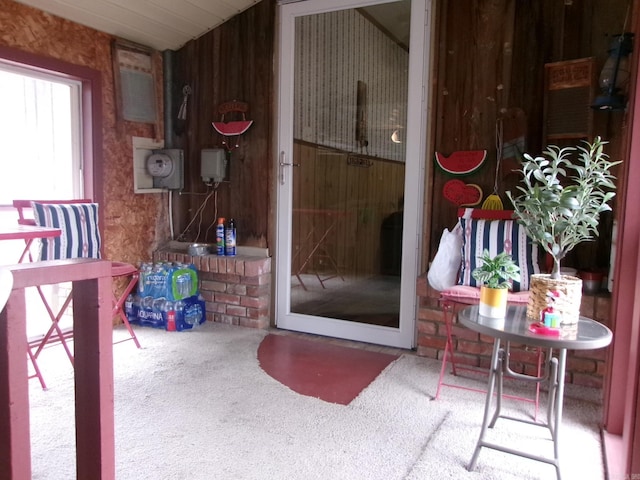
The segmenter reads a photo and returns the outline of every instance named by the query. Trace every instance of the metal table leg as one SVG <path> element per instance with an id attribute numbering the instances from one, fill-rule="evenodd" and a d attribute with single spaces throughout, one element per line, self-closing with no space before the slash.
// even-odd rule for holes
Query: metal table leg
<path id="1" fill-rule="evenodd" d="M 485 402 L 484 416 L 480 435 L 470 463 L 468 469 L 469 471 L 474 470 L 481 448 L 486 445 L 484 438 L 489 425 L 489 420 L 490 410 L 496 379 L 496 374 L 500 376 L 502 371 L 499 364 L 500 348 L 500 339 L 495 339 L 493 347 L 487 392 Z M 494 417 L 499 414 L 500 404 L 498 404 Z M 491 421 L 494 423 L 495 419 Z"/>
<path id="2" fill-rule="evenodd" d="M 528 377 L 533 381 L 539 382 L 548 378 L 549 384 L 549 398 L 547 408 L 547 423 L 543 424 L 509 416 L 501 415 L 504 375 L 520 378 L 525 375 L 515 373 L 510 370 L 508 357 L 510 344 L 507 342 L 506 350 L 500 348 L 500 340 L 495 338 L 491 360 L 491 366 L 481 432 L 468 468 L 469 471 L 475 469 L 481 448 L 485 447 L 553 465 L 556 470 L 557 479 L 561 480 L 561 474 L 559 460 L 559 435 L 562 413 L 566 357 L 566 349 L 560 349 L 557 358 L 552 356 L 550 350 L 544 376 Z M 487 430 L 494 427 L 498 418 L 502 418 L 528 424 L 544 427 L 550 431 L 554 446 L 554 454 L 553 458 L 536 455 L 493 443 L 485 440 Z M 497 396 L 495 410 L 491 414 L 491 406 L 493 402 L 493 394 L 497 384 Z"/>

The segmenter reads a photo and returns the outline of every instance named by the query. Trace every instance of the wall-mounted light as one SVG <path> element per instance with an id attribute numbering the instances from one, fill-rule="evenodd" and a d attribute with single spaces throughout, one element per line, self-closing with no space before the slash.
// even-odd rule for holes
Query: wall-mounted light
<path id="1" fill-rule="evenodd" d="M 591 107 L 595 109 L 604 110 L 624 110 L 626 107 L 626 97 L 625 92 L 629 79 L 630 74 L 629 61 L 629 56 L 633 50 L 633 33 L 624 33 L 615 36 L 608 51 L 609 55 L 604 65 L 599 78 L 599 85 L 602 93 L 597 97 Z"/>

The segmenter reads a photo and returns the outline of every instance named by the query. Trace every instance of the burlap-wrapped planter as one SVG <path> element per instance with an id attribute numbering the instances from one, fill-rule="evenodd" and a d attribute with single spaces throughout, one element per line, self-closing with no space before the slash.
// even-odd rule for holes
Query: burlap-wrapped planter
<path id="1" fill-rule="evenodd" d="M 549 274 L 532 274 L 530 281 L 530 294 L 527 309 L 527 317 L 536 321 L 540 321 L 540 314 L 548 305 L 547 293 L 551 291 L 556 291 L 560 293 L 553 304 L 554 308 L 561 316 L 560 325 L 565 326 L 576 325 L 579 320 L 582 290 L 582 280 L 577 277 L 564 275 L 559 279 L 551 279 Z"/>

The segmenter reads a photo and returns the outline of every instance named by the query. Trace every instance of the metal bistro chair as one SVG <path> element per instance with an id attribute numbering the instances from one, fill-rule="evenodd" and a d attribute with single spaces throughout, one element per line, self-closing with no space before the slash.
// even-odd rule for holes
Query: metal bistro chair
<path id="1" fill-rule="evenodd" d="M 49 260 L 69 258 L 101 258 L 101 239 L 98 221 L 98 205 L 89 199 L 69 200 L 14 200 L 13 205 L 18 213 L 18 223 L 22 225 L 36 225 L 60 228 L 62 232 L 60 237 L 40 240 L 40 248 L 36 260 Z M 30 378 L 38 378 L 43 389 L 47 389 L 37 361 L 39 356 L 45 346 L 58 342 L 63 346 L 73 366 L 73 355 L 68 345 L 73 336 L 73 328 L 62 329 L 59 323 L 72 300 L 72 294 L 68 294 L 57 314 L 52 308 L 48 299 L 40 287 L 36 287 L 51 321 L 51 325 L 45 334 L 29 338 L 28 347 L 28 354 L 35 372 Z M 119 317 L 127 328 L 129 337 L 114 343 L 133 340 L 138 349 L 140 344 L 124 312 L 123 306 L 126 298 L 137 285 L 139 274 L 138 269 L 133 265 L 121 262 L 112 262 L 112 278 L 126 279 L 127 283 L 120 295 L 113 292 L 112 313 L 113 318 Z M 35 261 L 32 252 L 32 240 L 27 240 L 20 261 Z"/>
<path id="2" fill-rule="evenodd" d="M 514 282 L 513 289 L 508 295 L 508 303 L 516 305 L 526 305 L 528 301 L 529 275 L 540 272 L 537 259 L 538 254 L 537 247 L 528 240 L 524 231 L 513 219 L 513 211 L 460 208 L 458 212 L 459 221 L 462 228 L 462 259 L 459 275 L 459 284 L 440 292 L 440 304 L 442 308 L 446 333 L 446 340 L 435 399 L 439 398 L 442 387 L 449 387 L 485 393 L 485 390 L 445 382 L 447 363 L 451 363 L 451 373 L 455 376 L 461 371 L 489 373 L 472 366 L 460 366 L 460 358 L 456 359 L 454 320 L 459 309 L 479 303 L 480 289 L 471 275 L 476 266 L 477 258 L 486 247 L 493 255 L 505 251 L 511 254 L 521 271 L 521 282 Z M 529 398 L 505 394 L 504 397 L 534 403 L 536 419 L 539 406 L 539 383 L 536 383 L 535 398 Z M 538 348 L 536 352 L 537 370 L 538 377 L 542 372 L 542 350 Z"/>

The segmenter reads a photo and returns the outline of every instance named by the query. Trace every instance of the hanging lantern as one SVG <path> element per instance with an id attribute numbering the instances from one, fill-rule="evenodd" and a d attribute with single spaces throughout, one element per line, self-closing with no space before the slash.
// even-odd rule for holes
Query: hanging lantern
<path id="1" fill-rule="evenodd" d="M 626 107 L 626 91 L 630 77 L 629 56 L 633 50 L 633 33 L 625 33 L 620 35 L 616 35 L 610 46 L 609 55 L 604 65 L 599 78 L 599 85 L 601 93 L 596 99 L 591 108 L 603 110 L 624 110 Z"/>

